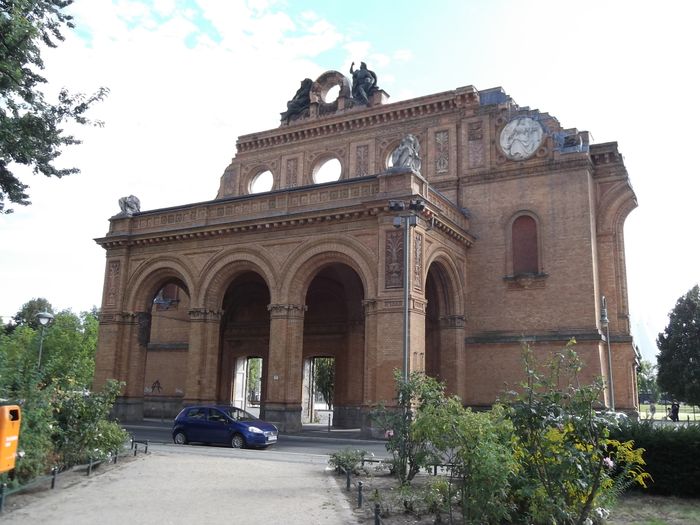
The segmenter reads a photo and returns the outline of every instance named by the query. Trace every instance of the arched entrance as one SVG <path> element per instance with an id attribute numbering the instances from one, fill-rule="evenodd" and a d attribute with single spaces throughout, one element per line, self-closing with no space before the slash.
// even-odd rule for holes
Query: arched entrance
<path id="1" fill-rule="evenodd" d="M 428 375 L 446 383 L 447 392 L 461 394 L 460 351 L 463 345 L 464 316 L 456 313 L 455 308 L 454 292 L 456 285 L 450 278 L 450 273 L 444 263 L 435 261 L 430 265 L 426 279 L 426 296 L 427 302 L 425 322 L 425 350 L 424 371 Z"/>
<path id="2" fill-rule="evenodd" d="M 265 398 L 265 379 L 267 375 L 270 321 L 268 306 L 270 302 L 270 293 L 266 282 L 258 273 L 248 271 L 237 275 L 229 285 L 223 299 L 222 308 L 219 375 L 217 391 L 218 402 L 234 405 L 257 414 L 264 408 L 259 405 Z"/>
<path id="3" fill-rule="evenodd" d="M 361 426 L 361 409 L 364 372 L 364 319 L 362 303 L 364 295 L 362 282 L 356 272 L 347 265 L 340 263 L 325 265 L 316 273 L 307 290 L 305 302 L 307 309 L 304 319 L 303 357 L 306 368 L 311 368 L 310 363 L 315 357 L 329 357 L 334 359 L 334 372 L 335 378 L 333 400 L 333 426 L 341 428 L 352 428 Z M 308 382 L 306 386 L 308 396 Z"/>
<path id="4" fill-rule="evenodd" d="M 168 278 L 157 285 L 148 303 L 150 307 L 138 314 L 139 336 L 146 348 L 143 381 L 143 417 L 159 418 L 163 419 L 173 417 L 180 410 L 185 390 L 186 374 L 189 343 L 190 321 L 189 313 L 190 305 L 190 297 L 187 289 L 183 282 L 176 278 Z"/>

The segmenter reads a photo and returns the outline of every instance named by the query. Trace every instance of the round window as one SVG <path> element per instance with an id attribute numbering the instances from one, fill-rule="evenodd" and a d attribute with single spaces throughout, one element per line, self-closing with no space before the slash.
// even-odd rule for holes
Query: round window
<path id="1" fill-rule="evenodd" d="M 332 158 L 320 163 L 314 171 L 313 177 L 314 183 L 323 183 L 336 181 L 340 179 L 341 173 L 341 165 L 339 160 L 335 158 Z"/>
<path id="2" fill-rule="evenodd" d="M 272 173 L 269 169 L 259 174 L 254 177 L 250 184 L 250 193 L 254 194 L 259 193 L 266 192 L 270 191 L 273 187 L 273 183 L 274 181 Z"/>
<path id="3" fill-rule="evenodd" d="M 322 97 L 325 103 L 331 103 L 335 101 L 338 97 L 340 93 L 340 85 L 336 84 L 329 89 Z"/>

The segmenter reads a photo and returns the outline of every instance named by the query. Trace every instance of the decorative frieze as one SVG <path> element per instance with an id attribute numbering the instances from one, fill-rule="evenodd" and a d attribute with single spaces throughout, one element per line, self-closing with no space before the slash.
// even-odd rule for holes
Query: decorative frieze
<path id="1" fill-rule="evenodd" d="M 456 328 L 454 329 L 464 328 L 466 324 L 466 317 L 463 315 L 450 315 L 439 318 L 441 328 Z"/>

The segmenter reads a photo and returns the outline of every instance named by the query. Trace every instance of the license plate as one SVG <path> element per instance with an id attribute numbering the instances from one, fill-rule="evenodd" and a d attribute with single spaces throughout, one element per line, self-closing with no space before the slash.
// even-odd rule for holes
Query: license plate
<path id="1" fill-rule="evenodd" d="M 277 440 L 277 436 L 269 436 L 267 439 L 268 442 L 276 442 Z"/>

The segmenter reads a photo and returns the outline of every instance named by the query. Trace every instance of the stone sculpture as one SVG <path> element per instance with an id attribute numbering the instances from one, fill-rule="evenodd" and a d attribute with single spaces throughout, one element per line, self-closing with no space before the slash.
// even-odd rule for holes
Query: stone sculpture
<path id="1" fill-rule="evenodd" d="M 291 100 L 287 102 L 287 110 L 281 113 L 281 121 L 288 124 L 291 120 L 304 114 L 304 112 L 308 111 L 310 104 L 310 92 L 313 82 L 310 78 L 305 78 L 301 83 L 300 87 Z"/>
<path id="2" fill-rule="evenodd" d="M 380 88 L 377 87 L 377 77 L 375 73 L 367 68 L 366 62 L 361 62 L 361 65 L 359 69 L 354 69 L 354 61 L 351 65 L 350 72 L 353 80 L 352 85 L 352 95 L 355 101 L 369 106 L 369 97 Z"/>
<path id="3" fill-rule="evenodd" d="M 137 197 L 133 195 L 128 195 L 130 196 L 119 198 L 119 204 L 121 211 L 119 216 L 131 216 L 135 213 L 140 212 L 140 201 Z"/>
<path id="4" fill-rule="evenodd" d="M 417 173 L 420 173 L 421 166 L 420 147 L 417 137 L 412 134 L 407 134 L 401 141 L 399 145 L 392 154 L 392 168 L 396 169 L 403 168 L 407 168 Z"/>

